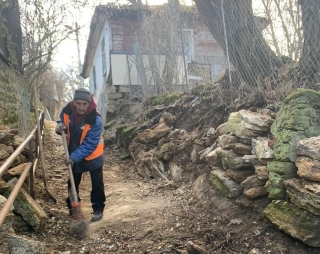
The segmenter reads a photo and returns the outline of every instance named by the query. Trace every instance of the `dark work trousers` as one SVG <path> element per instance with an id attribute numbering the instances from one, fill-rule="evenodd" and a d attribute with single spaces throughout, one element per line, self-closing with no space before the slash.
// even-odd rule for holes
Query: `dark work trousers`
<path id="1" fill-rule="evenodd" d="M 105 206 L 106 197 L 105 196 L 104 188 L 103 175 L 103 170 L 101 166 L 100 168 L 90 171 L 91 181 L 91 200 L 93 212 L 98 211 L 103 211 Z M 79 194 L 79 186 L 81 181 L 82 175 L 82 173 L 75 173 L 73 170 L 73 175 L 76 189 L 78 196 L 78 201 L 80 201 Z M 71 201 L 73 196 L 72 196 L 70 179 L 68 179 L 68 191 L 69 195 L 66 201 L 68 208 L 71 209 L 71 205 L 70 198 L 71 196 Z"/>

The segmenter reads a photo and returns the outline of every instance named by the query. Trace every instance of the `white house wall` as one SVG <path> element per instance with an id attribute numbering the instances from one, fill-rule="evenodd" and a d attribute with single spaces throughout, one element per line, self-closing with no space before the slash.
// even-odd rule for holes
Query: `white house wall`
<path id="1" fill-rule="evenodd" d="M 139 78 L 134 55 L 128 55 L 122 52 L 120 53 L 111 53 L 112 77 L 113 85 L 120 86 L 141 85 L 141 82 Z M 177 71 L 178 75 L 173 82 L 179 85 L 185 84 L 186 82 L 185 78 L 184 59 L 181 55 L 177 60 Z M 155 85 L 152 76 L 149 65 L 148 56 L 144 55 L 142 57 L 145 70 L 147 70 L 146 73 L 147 81 L 149 85 Z M 164 69 L 166 57 L 163 55 L 159 55 L 154 57 L 158 67 L 159 73 L 162 73 Z"/>
<path id="2" fill-rule="evenodd" d="M 106 80 L 110 73 L 110 49 L 111 41 L 110 36 L 111 38 L 111 32 L 110 27 L 108 22 L 106 22 L 103 29 L 103 33 L 102 33 L 98 44 L 95 52 L 95 56 L 93 62 L 93 66 L 91 70 L 90 75 L 90 91 L 94 98 L 97 104 L 97 107 L 102 117 L 104 123 L 106 122 L 107 106 L 108 102 L 106 92 Z M 106 72 L 104 76 L 103 70 L 102 63 L 102 47 L 101 43 L 104 38 L 106 52 L 105 55 Z M 94 86 L 93 75 L 93 67 L 95 68 L 95 80 L 96 86 Z"/>

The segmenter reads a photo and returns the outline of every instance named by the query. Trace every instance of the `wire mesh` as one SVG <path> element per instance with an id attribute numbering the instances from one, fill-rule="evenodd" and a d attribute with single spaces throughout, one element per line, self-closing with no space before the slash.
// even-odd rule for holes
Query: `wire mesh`
<path id="1" fill-rule="evenodd" d="M 296 88 L 304 87 L 318 90 L 320 79 L 318 70 L 320 63 L 320 44 L 316 38 L 320 32 L 320 19 L 317 14 L 320 9 L 320 1 L 312 1 L 307 4 L 297 0 L 257 0 L 253 1 L 245 0 L 234 1 L 228 0 L 195 0 L 192 6 L 182 5 L 185 1 L 171 0 L 161 7 L 152 7 L 150 13 L 142 15 L 142 24 L 138 38 L 144 55 L 148 59 L 144 63 L 148 82 L 146 86 L 141 88 L 144 94 L 153 95 L 171 92 L 189 91 L 193 94 L 209 94 L 218 87 L 225 90 L 232 101 L 244 95 L 258 93 L 263 95 L 266 101 L 277 101 L 282 99 Z"/>

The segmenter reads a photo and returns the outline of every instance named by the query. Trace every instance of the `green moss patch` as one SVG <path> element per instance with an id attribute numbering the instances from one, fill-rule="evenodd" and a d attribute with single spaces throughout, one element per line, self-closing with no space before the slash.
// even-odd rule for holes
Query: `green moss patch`
<path id="1" fill-rule="evenodd" d="M 152 106 L 161 105 L 166 105 L 166 106 L 178 99 L 180 97 L 176 94 L 165 94 L 167 95 L 162 95 L 158 96 L 153 99 L 152 100 L 151 102 Z"/>

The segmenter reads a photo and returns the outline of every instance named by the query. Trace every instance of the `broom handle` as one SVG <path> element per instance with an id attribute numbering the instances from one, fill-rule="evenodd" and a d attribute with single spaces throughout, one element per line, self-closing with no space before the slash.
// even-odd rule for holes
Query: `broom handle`
<path id="1" fill-rule="evenodd" d="M 75 185 L 72 169 L 71 165 L 69 164 L 68 163 L 68 168 L 70 181 L 71 185 L 71 189 L 73 197 L 75 203 L 78 203 L 78 198 Z M 65 131 L 60 132 L 62 133 L 63 143 L 66 157 L 67 161 L 69 158 L 69 154 L 67 144 L 66 136 Z"/>

